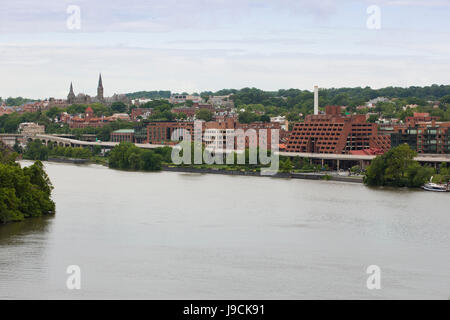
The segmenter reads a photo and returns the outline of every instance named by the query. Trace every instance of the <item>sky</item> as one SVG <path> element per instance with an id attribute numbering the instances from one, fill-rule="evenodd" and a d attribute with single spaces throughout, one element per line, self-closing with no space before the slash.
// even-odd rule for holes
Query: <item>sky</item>
<path id="1" fill-rule="evenodd" d="M 144 90 L 170 90 L 174 92 L 189 92 L 214 91 L 226 88 L 254 87 L 266 90 L 295 88 L 311 90 L 316 83 L 321 87 L 374 87 L 450 84 L 450 0 L 320 0 L 53 0 L 0 0 L 0 97 L 19 96 L 40 99 L 49 97 L 66 98 L 72 81 L 75 93 L 96 94 L 98 74 L 102 73 L 105 96 Z M 76 12 L 71 5 L 79 9 L 79 20 Z"/>

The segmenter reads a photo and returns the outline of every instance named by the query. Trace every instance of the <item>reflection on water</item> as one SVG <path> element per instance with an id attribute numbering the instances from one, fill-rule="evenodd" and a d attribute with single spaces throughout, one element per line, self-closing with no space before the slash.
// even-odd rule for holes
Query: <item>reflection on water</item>
<path id="1" fill-rule="evenodd" d="M 167 172 L 151 173 L 114 171 L 98 165 L 78 166 L 46 162 L 46 168 L 55 187 L 53 197 L 58 208 L 55 217 L 35 219 L 0 227 L 0 298 L 142 298 L 159 299 L 208 298 L 212 299 L 391 298 L 433 298 L 448 299 L 450 295 L 450 217 L 448 213 L 449 194 L 382 188 L 368 188 L 359 184 L 324 181 L 292 180 L 256 177 L 188 174 Z M 366 289 L 366 267 L 373 264 L 380 266 L 382 273 L 382 290 Z M 79 265 L 82 271 L 81 290 L 68 290 L 66 269 L 70 265 Z"/>
<path id="2" fill-rule="evenodd" d="M 43 216 L 45 217 L 40 217 L 28 219 L 20 222 L 6 224 L 4 225 L 0 225 L 0 246 L 7 245 L 12 245 L 23 244 L 26 239 L 31 236 L 35 234 L 43 234 L 47 232 L 52 220 L 55 216 Z"/>

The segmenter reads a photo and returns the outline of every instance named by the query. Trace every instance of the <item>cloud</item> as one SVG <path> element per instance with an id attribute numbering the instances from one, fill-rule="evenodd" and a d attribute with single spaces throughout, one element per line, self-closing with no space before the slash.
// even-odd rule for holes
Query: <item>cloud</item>
<path id="1" fill-rule="evenodd" d="M 337 11 L 335 1 L 327 0 L 320 1 L 300 0 L 205 0 L 100 0 L 93 1 L 85 0 L 69 1 L 65 0 L 17 0 L 4 3 L 0 14 L 0 32 L 67 32 L 66 21 L 69 16 L 66 10 L 69 5 L 78 5 L 81 10 L 82 32 L 109 31 L 131 31 L 162 32 L 187 28 L 219 27 L 225 25 L 229 25 L 253 17 L 258 17 L 261 12 L 270 12 L 276 14 L 291 14 L 324 18 Z"/>
<path id="2" fill-rule="evenodd" d="M 450 0 L 366 0 L 367 3 L 373 4 L 377 4 L 389 6 L 412 7 L 450 7 Z"/>
<path id="3" fill-rule="evenodd" d="M 178 92 L 189 92 L 227 88 L 257 87 L 268 90 L 275 90 L 281 88 L 296 88 L 309 89 L 317 82 L 323 87 L 366 86 L 380 87 L 390 85 L 406 86 L 411 85 L 428 85 L 434 83 L 445 83 L 450 72 L 450 58 L 429 58 L 421 56 L 382 55 L 376 53 L 358 54 L 303 53 L 283 52 L 268 54 L 263 52 L 259 53 L 233 54 L 234 50 L 226 53 L 217 50 L 187 49 L 86 47 L 45 47 L 33 46 L 32 48 L 11 46 L 3 49 L 2 56 L 6 58 L 1 65 L 3 74 L 8 75 L 0 78 L 0 96 L 27 96 L 36 98 L 55 97 L 64 98 L 67 94 L 69 85 L 72 80 L 76 92 L 95 93 L 98 72 L 102 71 L 106 95 L 143 90 L 155 90 L 166 89 Z"/>

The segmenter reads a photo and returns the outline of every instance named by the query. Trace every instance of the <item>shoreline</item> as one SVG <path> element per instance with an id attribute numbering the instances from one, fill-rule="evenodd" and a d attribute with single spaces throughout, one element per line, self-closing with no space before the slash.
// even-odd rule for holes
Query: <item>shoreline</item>
<path id="1" fill-rule="evenodd" d="M 354 176 L 355 177 L 336 176 L 318 173 L 311 173 L 279 172 L 274 175 L 263 175 L 259 172 L 233 170 L 213 169 L 176 166 L 178 167 L 170 166 L 162 166 L 160 171 L 188 173 L 215 174 L 238 176 L 267 177 L 271 178 L 294 179 L 314 180 L 346 182 L 363 184 L 363 178 Z M 50 158 L 44 162 L 50 162 L 74 164 L 95 164 L 104 165 L 109 168 L 109 167 L 104 164 L 97 163 L 88 159 Z"/>
<path id="2" fill-rule="evenodd" d="M 274 175 L 261 175 L 260 172 L 241 171 L 235 170 L 211 169 L 200 168 L 184 167 L 171 167 L 165 166 L 160 170 L 165 171 L 191 173 L 215 174 L 244 176 L 265 177 L 291 179 L 317 180 L 328 181 L 335 181 L 344 182 L 359 183 L 363 183 L 362 177 L 349 177 L 333 176 L 324 174 L 314 173 L 293 173 L 279 172 Z"/>

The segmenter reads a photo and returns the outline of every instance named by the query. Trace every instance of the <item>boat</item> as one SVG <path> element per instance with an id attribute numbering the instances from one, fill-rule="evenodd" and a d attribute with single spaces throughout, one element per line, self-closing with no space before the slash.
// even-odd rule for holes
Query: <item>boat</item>
<path id="1" fill-rule="evenodd" d="M 442 192 L 449 192 L 450 190 L 450 182 L 449 182 L 446 184 L 439 184 L 433 183 L 431 182 L 433 177 L 431 177 L 430 180 L 430 182 L 426 183 L 422 188 L 427 191 Z"/>

